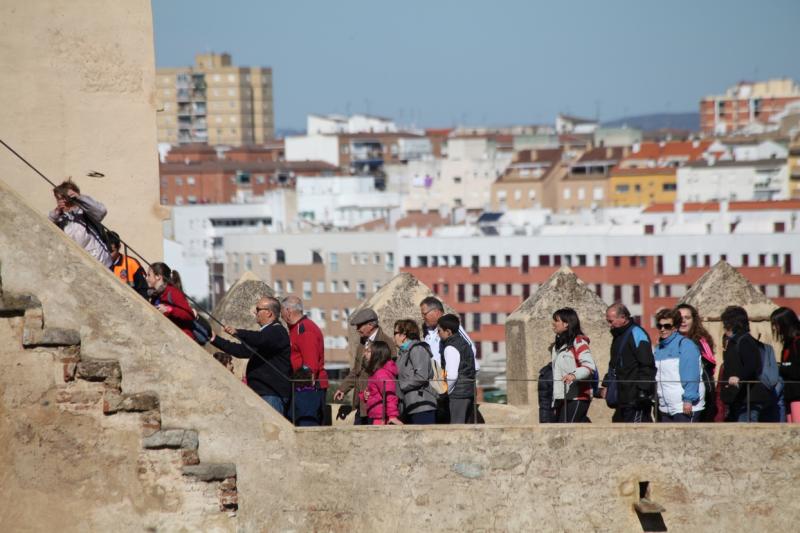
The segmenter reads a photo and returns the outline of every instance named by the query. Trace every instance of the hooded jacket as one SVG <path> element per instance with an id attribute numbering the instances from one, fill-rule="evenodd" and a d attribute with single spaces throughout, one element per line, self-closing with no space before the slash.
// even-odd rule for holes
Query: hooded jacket
<path id="1" fill-rule="evenodd" d="M 419 341 L 407 341 L 399 348 L 397 362 L 398 374 L 399 394 L 402 399 L 404 414 L 408 415 L 420 413 L 436 409 L 437 401 L 437 395 L 430 385 L 430 381 L 434 376 L 432 364 L 432 355 L 426 343 Z"/>

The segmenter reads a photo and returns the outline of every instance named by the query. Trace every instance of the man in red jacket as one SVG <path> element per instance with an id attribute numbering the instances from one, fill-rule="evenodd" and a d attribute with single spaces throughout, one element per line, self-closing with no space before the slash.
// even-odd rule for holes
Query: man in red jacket
<path id="1" fill-rule="evenodd" d="M 328 377 L 324 367 L 324 341 L 323 334 L 318 326 L 304 314 L 302 299 L 294 295 L 289 295 L 282 300 L 282 317 L 288 326 L 291 345 L 291 358 L 294 383 L 294 399 L 292 409 L 295 425 L 300 426 L 318 426 L 323 424 L 323 413 L 328 385 Z"/>

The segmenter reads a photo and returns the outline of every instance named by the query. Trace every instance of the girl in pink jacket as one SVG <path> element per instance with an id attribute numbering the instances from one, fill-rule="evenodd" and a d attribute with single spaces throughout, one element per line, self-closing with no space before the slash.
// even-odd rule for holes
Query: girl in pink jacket
<path id="1" fill-rule="evenodd" d="M 373 425 L 400 424 L 397 391 L 397 382 L 398 372 L 396 364 L 391 358 L 391 352 L 387 343 L 376 340 L 368 345 L 363 352 L 366 359 L 366 370 L 369 375 L 367 388 L 359 394 L 360 400 L 366 404 L 367 414 Z"/>

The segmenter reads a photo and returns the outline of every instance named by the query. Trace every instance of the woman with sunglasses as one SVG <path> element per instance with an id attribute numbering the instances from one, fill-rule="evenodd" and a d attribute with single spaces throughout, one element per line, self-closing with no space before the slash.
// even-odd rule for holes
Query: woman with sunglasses
<path id="1" fill-rule="evenodd" d="M 658 330 L 658 341 L 654 355 L 657 371 L 656 376 L 659 416 L 660 422 L 695 422 L 699 420 L 705 405 L 704 398 L 704 385 L 701 379 L 701 356 L 697 345 L 692 341 L 682 336 L 677 330 L 681 323 L 680 311 L 673 309 L 663 309 L 656 314 L 656 323 Z"/>

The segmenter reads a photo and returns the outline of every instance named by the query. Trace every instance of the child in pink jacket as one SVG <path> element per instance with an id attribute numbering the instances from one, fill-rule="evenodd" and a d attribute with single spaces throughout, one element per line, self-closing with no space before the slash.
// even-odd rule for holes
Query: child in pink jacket
<path id="1" fill-rule="evenodd" d="M 370 375 L 367 388 L 359 394 L 361 401 L 365 403 L 368 417 L 373 425 L 400 424 L 397 392 L 397 382 L 398 372 L 396 364 L 391 358 L 391 352 L 387 343 L 380 341 L 373 341 L 364 351 L 366 362 L 366 371 Z"/>

